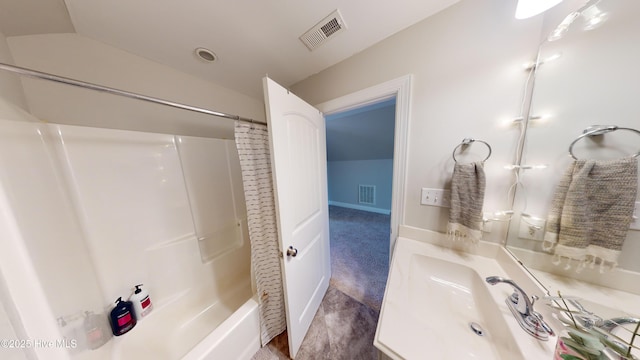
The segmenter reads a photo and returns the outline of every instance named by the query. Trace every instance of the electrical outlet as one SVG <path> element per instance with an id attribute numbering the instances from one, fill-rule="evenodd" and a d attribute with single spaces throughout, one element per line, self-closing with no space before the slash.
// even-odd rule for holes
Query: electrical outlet
<path id="1" fill-rule="evenodd" d="M 493 222 L 494 221 L 488 220 L 487 221 L 483 221 L 482 231 L 488 233 L 492 232 Z"/>
<path id="2" fill-rule="evenodd" d="M 528 216 L 522 216 L 520 220 L 519 233 L 520 238 L 542 241 L 544 240 L 544 233 L 546 222 L 546 220 L 540 218 Z"/>
<path id="3" fill-rule="evenodd" d="M 640 230 L 640 218 L 639 220 L 640 214 L 640 202 L 635 202 L 635 206 L 632 221 L 630 225 L 630 229 L 635 230 Z"/>
<path id="4" fill-rule="evenodd" d="M 482 231 L 487 233 L 491 233 L 493 229 L 493 224 L 496 220 L 493 213 L 485 212 L 483 212 L 483 220 Z"/>
<path id="5" fill-rule="evenodd" d="M 449 190 L 440 189 L 422 188 L 421 197 L 421 205 L 435 206 L 444 207 L 450 207 L 451 195 Z"/>

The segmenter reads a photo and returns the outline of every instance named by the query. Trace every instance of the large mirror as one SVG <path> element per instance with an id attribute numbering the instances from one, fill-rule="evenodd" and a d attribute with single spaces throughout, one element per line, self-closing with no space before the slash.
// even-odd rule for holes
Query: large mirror
<path id="1" fill-rule="evenodd" d="M 617 267 L 607 264 L 581 267 L 579 263 L 555 256 L 553 249 L 545 252 L 543 239 L 549 228 L 548 218 L 557 187 L 567 169 L 575 161 L 569 154 L 570 145 L 588 128 L 595 125 L 615 125 L 619 127 L 640 130 L 640 16 L 640 0 L 593 0 L 560 14 L 558 9 L 545 15 L 545 23 L 554 22 L 542 36 L 535 76 L 528 122 L 526 126 L 526 140 L 519 172 L 519 181 L 514 202 L 514 215 L 510 225 L 507 247 L 544 285 L 548 276 L 557 276 L 640 294 L 640 230 L 629 230 L 622 241 L 622 248 L 617 258 Z M 621 129 L 594 136 L 585 136 L 573 143 L 572 152 L 576 158 L 604 160 L 628 157 L 640 151 L 640 132 Z M 612 186 L 629 186 L 629 184 L 611 182 Z"/>

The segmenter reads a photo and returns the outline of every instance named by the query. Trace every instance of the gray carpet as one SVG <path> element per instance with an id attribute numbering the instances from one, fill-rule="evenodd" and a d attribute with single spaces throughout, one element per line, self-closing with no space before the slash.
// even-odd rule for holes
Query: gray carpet
<path id="1" fill-rule="evenodd" d="M 330 206 L 329 212 L 330 232 L 330 243 L 332 274 L 331 285 L 357 300 L 376 310 L 380 311 L 389 268 L 390 216 L 340 207 Z"/>

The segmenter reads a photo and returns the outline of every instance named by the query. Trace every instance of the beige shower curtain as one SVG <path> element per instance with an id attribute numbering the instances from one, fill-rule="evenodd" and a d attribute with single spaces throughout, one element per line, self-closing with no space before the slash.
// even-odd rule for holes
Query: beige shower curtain
<path id="1" fill-rule="evenodd" d="M 249 233 L 251 245 L 251 258 L 259 299 L 259 308 L 261 323 L 261 340 L 263 346 L 286 329 L 286 320 L 283 289 L 276 219 L 268 133 L 267 127 L 259 124 L 252 124 L 236 121 L 235 126 L 235 138 L 240 160 L 247 209 Z"/>

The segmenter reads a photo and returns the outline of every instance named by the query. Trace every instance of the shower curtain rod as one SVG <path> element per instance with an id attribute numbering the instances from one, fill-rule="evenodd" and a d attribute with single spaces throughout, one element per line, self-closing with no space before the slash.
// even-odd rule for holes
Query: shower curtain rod
<path id="1" fill-rule="evenodd" d="M 224 118 L 246 122 L 266 125 L 266 122 L 256 120 L 235 115 L 233 115 L 175 102 L 126 91 L 73 79 L 55 75 L 30 69 L 12 65 L 0 62 L 0 70 L 4 70 L 18 74 L 40 79 L 61 83 L 74 86 L 112 94 L 154 103 L 173 107 L 190 111 L 197 112 Z"/>

